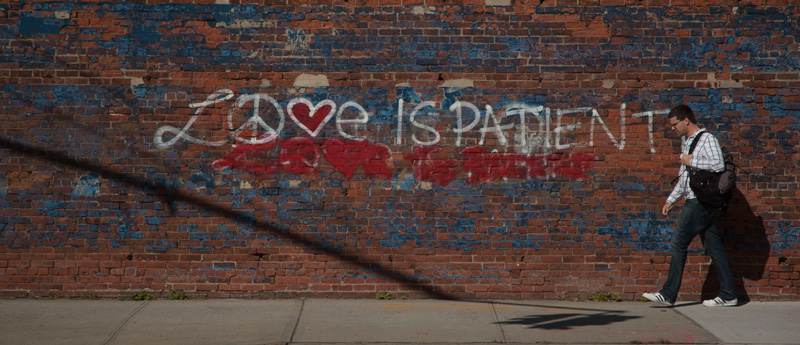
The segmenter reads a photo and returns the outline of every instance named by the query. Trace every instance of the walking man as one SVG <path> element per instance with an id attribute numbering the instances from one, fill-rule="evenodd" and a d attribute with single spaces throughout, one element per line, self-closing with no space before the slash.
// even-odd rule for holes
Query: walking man
<path id="1" fill-rule="evenodd" d="M 675 230 L 672 235 L 671 243 L 672 255 L 667 280 L 658 293 L 644 293 L 643 297 L 651 301 L 671 306 L 675 303 L 681 284 L 688 248 L 695 237 L 699 235 L 706 250 L 712 259 L 720 284 L 718 297 L 702 302 L 707 306 L 735 306 L 738 302 L 733 278 L 716 223 L 717 210 L 705 209 L 697 199 L 689 186 L 689 168 L 721 172 L 724 168 L 724 162 L 720 146 L 716 137 L 707 133 L 700 138 L 693 154 L 689 154 L 690 146 L 695 137 L 705 130 L 698 127 L 693 111 L 689 106 L 681 105 L 672 108 L 667 117 L 672 131 L 679 136 L 687 138 L 683 141 L 680 159 L 681 164 L 678 181 L 661 210 L 666 217 L 676 202 L 685 197 L 686 201 L 679 215 Z"/>

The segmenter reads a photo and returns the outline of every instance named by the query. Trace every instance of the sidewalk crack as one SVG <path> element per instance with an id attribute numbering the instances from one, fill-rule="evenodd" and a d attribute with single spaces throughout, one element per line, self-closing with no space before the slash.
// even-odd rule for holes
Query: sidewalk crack
<path id="1" fill-rule="evenodd" d="M 103 345 L 107 345 L 114 341 L 123 328 L 129 323 L 131 319 L 143 310 L 151 301 L 146 301 L 135 310 L 117 326 L 115 330 L 111 333 L 105 342 L 103 342 Z"/>
<path id="2" fill-rule="evenodd" d="M 303 314 L 305 302 L 305 299 L 302 299 L 301 302 L 300 309 L 298 313 L 292 333 L 289 339 L 289 344 L 291 344 L 294 342 L 294 338 L 298 329 L 301 318 Z"/>
<path id="3" fill-rule="evenodd" d="M 502 339 L 502 343 L 508 343 L 502 324 L 502 323 L 499 319 L 499 317 L 496 308 L 496 304 L 494 303 L 490 303 L 491 306 L 494 313 L 497 327 L 498 326 Z"/>

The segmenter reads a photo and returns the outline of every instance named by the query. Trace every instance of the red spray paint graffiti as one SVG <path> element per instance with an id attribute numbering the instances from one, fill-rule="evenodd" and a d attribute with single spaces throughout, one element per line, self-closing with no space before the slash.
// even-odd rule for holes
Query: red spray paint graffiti
<path id="1" fill-rule="evenodd" d="M 281 148 L 277 157 L 270 153 L 277 147 L 277 140 L 272 140 L 262 144 L 248 145 L 237 145 L 222 159 L 213 162 L 212 169 L 221 170 L 228 167 L 236 168 L 253 173 L 269 174 L 279 172 L 286 172 L 296 174 L 303 174 L 315 172 L 321 161 L 321 157 L 318 146 L 309 138 L 292 138 L 282 143 Z"/>
<path id="2" fill-rule="evenodd" d="M 413 153 L 405 155 L 405 159 L 410 161 L 415 170 L 415 174 L 416 178 L 422 181 L 428 181 L 435 182 L 443 186 L 447 186 L 456 178 L 457 170 L 457 163 L 451 160 L 437 159 L 433 158 L 434 154 L 442 150 L 440 147 L 432 146 L 418 146 L 414 148 Z"/>
<path id="3" fill-rule="evenodd" d="M 316 173 L 323 157 L 335 168 L 349 179 L 361 166 L 366 176 L 377 176 L 389 178 L 393 175 L 391 164 L 391 153 L 388 147 L 369 143 L 364 141 L 352 141 L 328 140 L 320 144 L 308 138 L 293 138 L 282 142 L 277 159 L 270 153 L 276 149 L 279 140 L 272 140 L 264 144 L 248 145 L 237 145 L 223 158 L 214 162 L 211 167 L 216 170 L 221 170 L 227 168 L 235 168 L 254 173 L 269 174 L 279 172 L 284 172 L 298 175 Z"/>
<path id="4" fill-rule="evenodd" d="M 463 167 L 468 174 L 467 183 L 481 183 L 504 178 L 514 178 L 521 179 L 554 177 L 561 176 L 573 179 L 584 179 L 586 171 L 595 159 L 595 155 L 589 154 L 566 155 L 562 154 L 548 154 L 528 155 L 512 153 L 486 153 L 482 147 L 468 147 L 461 152 L 464 159 Z"/>
<path id="5" fill-rule="evenodd" d="M 251 173 L 268 174 L 283 172 L 299 175 L 316 173 L 323 159 L 329 163 L 347 179 L 351 179 L 360 168 L 366 176 L 391 179 L 394 174 L 391 150 L 387 146 L 361 141 L 340 140 L 332 139 L 321 142 L 316 142 L 309 138 L 292 138 L 282 142 L 277 155 L 278 140 L 272 140 L 262 144 L 244 145 L 237 145 L 223 158 L 214 162 L 211 168 L 218 170 L 229 168 L 240 169 Z M 547 154 L 529 155 L 513 153 L 484 152 L 484 147 L 470 147 L 461 151 L 459 161 L 442 158 L 442 147 L 432 146 L 416 146 L 411 153 L 404 155 L 405 160 L 413 170 L 416 178 L 421 181 L 433 182 L 446 187 L 462 173 L 466 173 L 466 181 L 470 184 L 483 183 L 510 178 L 519 179 L 562 177 L 573 179 L 584 179 L 595 158 L 594 154 Z"/>
<path id="6" fill-rule="evenodd" d="M 364 173 L 368 176 L 379 176 L 387 178 L 391 178 L 393 172 L 389 166 L 391 163 L 391 152 L 389 148 L 385 146 L 372 144 L 365 141 L 351 141 L 327 140 L 322 147 L 325 155 L 325 159 L 348 179 L 350 179 L 359 167 L 363 167 Z"/>
<path id="7" fill-rule="evenodd" d="M 287 107 L 287 113 L 295 122 L 300 127 L 310 135 L 316 137 L 322 129 L 324 125 L 328 122 L 335 113 L 336 109 L 336 104 L 330 100 L 326 100 L 314 105 L 308 100 L 303 98 L 298 98 L 291 101 Z"/>

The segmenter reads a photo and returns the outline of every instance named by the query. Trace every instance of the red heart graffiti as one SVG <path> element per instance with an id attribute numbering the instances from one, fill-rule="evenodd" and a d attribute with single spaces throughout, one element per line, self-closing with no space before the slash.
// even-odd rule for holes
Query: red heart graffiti
<path id="1" fill-rule="evenodd" d="M 350 179 L 362 163 L 365 146 L 365 143 L 361 142 L 347 143 L 337 140 L 327 140 L 323 146 L 323 150 L 326 160 L 338 170 L 345 175 L 346 179 Z"/>
<path id="2" fill-rule="evenodd" d="M 371 144 L 365 141 L 342 141 L 333 139 L 326 141 L 323 146 L 323 150 L 326 160 L 339 171 L 344 174 L 347 179 L 351 179 L 360 166 L 363 166 L 364 172 L 367 176 L 382 176 L 388 178 L 392 178 L 393 172 L 389 166 L 391 162 L 391 151 L 387 146 L 383 145 Z"/>
<path id="3" fill-rule="evenodd" d="M 327 100 L 320 102 L 315 106 L 308 100 L 304 98 L 296 98 L 289 102 L 287 106 L 287 112 L 294 122 L 312 136 L 316 137 L 322 129 L 325 123 L 327 123 L 334 114 L 336 109 L 336 105 L 333 101 Z"/>

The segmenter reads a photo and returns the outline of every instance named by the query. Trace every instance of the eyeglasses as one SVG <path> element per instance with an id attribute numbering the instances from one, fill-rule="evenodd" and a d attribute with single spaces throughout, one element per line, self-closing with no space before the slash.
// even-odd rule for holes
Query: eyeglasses
<path id="1" fill-rule="evenodd" d="M 672 123 L 674 122 L 670 122 L 669 125 L 672 127 L 674 127 L 681 123 L 683 121 L 675 121 L 677 122 Z"/>

